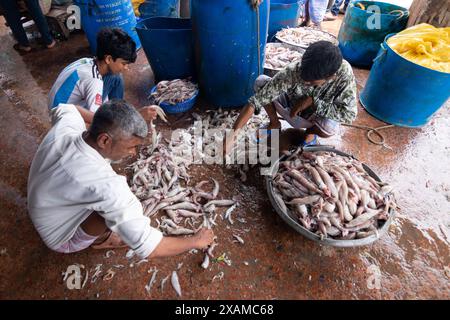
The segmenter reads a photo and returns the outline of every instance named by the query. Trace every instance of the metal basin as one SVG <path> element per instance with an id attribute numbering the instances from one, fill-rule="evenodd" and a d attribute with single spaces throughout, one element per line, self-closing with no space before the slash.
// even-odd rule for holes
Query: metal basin
<path id="1" fill-rule="evenodd" d="M 270 202 L 277 213 L 284 221 L 296 231 L 309 239 L 324 245 L 339 247 L 354 247 L 367 245 L 372 243 L 384 235 L 387 231 L 394 218 L 395 212 L 392 208 L 389 211 L 389 218 L 378 230 L 378 234 L 372 235 L 366 238 L 349 240 L 337 240 L 330 238 L 321 239 L 318 235 L 310 231 L 305 228 L 279 206 L 274 197 L 273 190 L 273 182 L 272 177 L 276 174 L 279 162 L 284 160 L 287 156 L 283 156 L 271 166 L 271 175 L 266 175 L 266 186 Z M 333 152 L 339 155 L 350 157 L 354 159 L 357 158 L 328 146 L 310 146 L 303 149 L 308 152 L 313 152 L 324 151 Z M 382 181 L 367 165 L 362 164 L 363 167 L 369 175 L 377 181 Z"/>
<path id="2" fill-rule="evenodd" d="M 267 43 L 266 48 L 270 45 L 270 46 L 275 47 L 284 47 L 289 49 L 293 51 L 296 51 L 303 55 L 305 49 L 303 49 L 299 47 L 294 47 L 290 45 L 284 43 L 278 42 L 270 42 L 272 43 Z M 283 68 L 274 69 L 272 68 L 266 67 L 264 64 L 264 74 L 270 77 L 273 77 L 279 71 L 283 69 Z"/>

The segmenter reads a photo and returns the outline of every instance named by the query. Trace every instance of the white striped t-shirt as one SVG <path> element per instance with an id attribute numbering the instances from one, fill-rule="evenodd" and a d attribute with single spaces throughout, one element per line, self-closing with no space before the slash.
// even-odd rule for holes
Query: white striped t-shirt
<path id="1" fill-rule="evenodd" d="M 68 66 L 60 73 L 49 94 L 48 105 L 50 110 L 61 104 L 72 104 L 80 106 L 94 112 L 102 105 L 103 83 L 103 79 L 93 58 L 83 58 L 74 62 Z"/>

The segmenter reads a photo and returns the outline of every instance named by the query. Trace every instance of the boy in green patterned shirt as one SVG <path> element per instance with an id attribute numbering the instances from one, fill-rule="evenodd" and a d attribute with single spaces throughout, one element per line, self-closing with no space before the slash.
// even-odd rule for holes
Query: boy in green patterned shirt
<path id="1" fill-rule="evenodd" d="M 343 59 L 339 48 L 330 42 L 326 41 L 319 41 L 309 46 L 303 56 L 301 61 L 289 64 L 286 68 L 280 71 L 272 78 L 263 75 L 258 77 L 255 82 L 255 94 L 250 98 L 248 103 L 242 110 L 233 127 L 234 131 L 232 139 L 228 139 L 224 149 L 228 153 L 235 137 L 240 129 L 246 124 L 253 114 L 258 114 L 263 107 L 271 120 L 266 129 L 280 129 L 281 125 L 278 114 L 292 126 L 302 139 L 302 146 L 315 144 L 318 136 L 324 138 L 328 138 L 336 133 L 340 123 L 350 123 L 355 120 L 357 114 L 356 91 L 356 84 L 354 75 L 350 64 Z"/>

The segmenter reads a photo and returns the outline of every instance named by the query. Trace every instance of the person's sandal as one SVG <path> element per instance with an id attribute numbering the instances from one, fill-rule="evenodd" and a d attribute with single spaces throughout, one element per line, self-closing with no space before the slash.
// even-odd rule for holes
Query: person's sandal
<path id="1" fill-rule="evenodd" d="M 309 142 L 304 141 L 299 145 L 302 147 L 313 146 L 318 144 L 317 134 L 316 136 L 315 134 L 313 140 Z"/>
<path id="2" fill-rule="evenodd" d="M 21 45 L 18 43 L 17 43 L 13 45 L 13 48 L 22 55 L 29 53 L 33 50 L 32 49 L 29 45 L 29 47 L 25 47 Z"/>
<path id="3" fill-rule="evenodd" d="M 271 136 L 272 130 L 281 130 L 281 126 L 278 128 L 267 129 L 268 125 L 263 125 L 265 126 L 260 127 L 257 131 L 254 138 L 255 142 L 260 143 L 263 139 L 268 138 Z M 266 130 L 265 134 L 260 133 L 260 130 Z M 262 134 L 262 138 L 261 136 Z"/>
<path id="4" fill-rule="evenodd" d="M 117 234 L 110 231 L 109 235 L 107 235 L 105 239 L 100 239 L 99 243 L 97 241 L 93 243 L 90 247 L 97 250 L 106 249 L 125 248 L 128 247 L 121 239 Z"/>

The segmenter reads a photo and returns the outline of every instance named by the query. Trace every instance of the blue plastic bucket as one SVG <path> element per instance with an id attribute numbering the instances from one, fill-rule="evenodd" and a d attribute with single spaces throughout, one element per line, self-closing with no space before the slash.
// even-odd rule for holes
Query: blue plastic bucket
<path id="1" fill-rule="evenodd" d="M 176 18 L 180 17 L 180 0 L 147 0 L 139 6 L 138 10 L 141 18 L 158 17 L 171 17 Z"/>
<path id="2" fill-rule="evenodd" d="M 425 125 L 436 111 L 443 105 L 450 96 L 450 73 L 439 72 L 413 63 L 402 57 L 391 49 L 385 41 L 382 45 L 377 57 L 376 57 L 365 86 L 360 95 L 360 99 L 361 103 L 368 112 L 377 118 L 385 122 L 396 125 L 406 127 L 420 127 Z M 386 36 L 386 41 L 388 38 L 394 34 Z"/>
<path id="3" fill-rule="evenodd" d="M 91 53 L 95 55 L 97 46 L 96 38 L 98 32 L 101 28 L 108 27 L 120 28 L 129 34 L 136 44 L 136 49 L 140 49 L 141 45 L 135 29 L 136 23 L 136 19 L 132 5 L 130 0 L 116 0 L 113 2 L 106 0 L 74 0 L 74 4 L 80 8 L 81 18 L 81 24 L 90 45 Z"/>
<path id="4" fill-rule="evenodd" d="M 358 1 L 356 2 L 351 2 L 348 7 L 338 35 L 339 46 L 345 59 L 353 65 L 363 67 L 370 67 L 378 52 L 380 44 L 383 42 L 387 34 L 399 32 L 405 28 L 408 20 L 408 9 L 396 5 L 374 1 Z M 367 10 L 363 10 L 354 4 L 359 3 L 364 5 Z"/>
<path id="5" fill-rule="evenodd" d="M 260 27 L 259 39 L 260 57 L 260 65 L 258 69 L 257 18 L 257 14 L 248 0 L 223 0 L 219 1 L 203 0 L 191 0 L 191 15 L 193 31 L 195 58 L 195 63 L 199 80 L 200 90 L 208 102 L 218 107 L 236 107 L 244 105 L 253 93 L 253 84 L 259 73 L 263 73 L 263 65 L 268 26 L 270 0 L 264 0 L 259 7 Z"/>
<path id="6" fill-rule="evenodd" d="M 290 27 L 294 27 L 298 26 L 298 22 L 300 14 L 300 6 L 303 0 L 270 0 L 270 12 L 268 32 L 268 41 L 272 41 L 272 39 L 276 33 L 280 30 L 284 28 Z"/>
<path id="7" fill-rule="evenodd" d="M 142 44 L 144 51 L 151 66 L 157 81 L 191 77 L 195 77 L 194 56 L 192 42 L 192 33 L 191 20 L 187 19 L 160 17 L 142 19 L 137 25 L 136 29 Z"/>
<path id="8" fill-rule="evenodd" d="M 180 103 L 173 105 L 168 103 L 162 102 L 159 105 L 166 113 L 173 114 L 185 112 L 191 109 L 195 104 L 199 91 L 197 90 L 193 96 L 189 99 Z M 151 94 L 155 92 L 157 88 L 157 84 L 151 89 L 150 94 Z"/>

